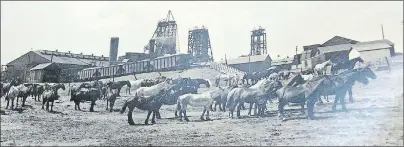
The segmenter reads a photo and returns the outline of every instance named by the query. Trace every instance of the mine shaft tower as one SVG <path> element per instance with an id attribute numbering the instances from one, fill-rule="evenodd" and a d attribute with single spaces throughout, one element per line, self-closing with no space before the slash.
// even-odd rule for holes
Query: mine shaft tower
<path id="1" fill-rule="evenodd" d="M 193 62 L 206 62 L 213 61 L 213 55 L 210 41 L 208 29 L 203 26 L 201 28 L 195 27 L 194 29 L 190 30 L 189 29 L 188 38 L 188 54 L 190 54 L 193 58 Z"/>
<path id="2" fill-rule="evenodd" d="M 177 51 L 179 51 L 178 38 L 177 28 L 177 24 L 172 14 L 171 10 L 169 10 L 169 11 L 166 18 L 159 21 L 157 25 L 157 27 L 153 34 L 153 35 L 149 41 L 149 43 L 145 46 L 144 51 L 148 51 L 149 55 L 150 53 L 152 57 L 164 56 L 162 55 L 169 54 L 176 54 Z"/>
<path id="3" fill-rule="evenodd" d="M 260 27 L 257 29 L 254 28 L 251 34 L 251 46 L 250 55 L 258 55 L 267 54 L 267 45 L 266 34 L 265 29 L 263 29 Z"/>

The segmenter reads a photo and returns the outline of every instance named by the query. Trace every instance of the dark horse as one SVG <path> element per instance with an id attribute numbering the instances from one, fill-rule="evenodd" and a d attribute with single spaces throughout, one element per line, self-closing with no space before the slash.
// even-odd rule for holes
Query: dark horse
<path id="1" fill-rule="evenodd" d="M 334 75 L 338 74 L 338 71 L 346 69 L 344 70 L 350 70 L 354 68 L 357 62 L 363 63 L 364 61 L 363 62 L 362 58 L 358 57 L 353 59 L 352 59 L 345 62 L 338 62 L 332 65 L 331 68 L 331 74 Z M 352 89 L 350 88 L 349 90 L 348 88 L 349 100 L 352 104 L 354 101 L 352 95 Z M 320 97 L 320 99 L 319 98 L 321 104 L 322 102 Z"/>
<path id="2" fill-rule="evenodd" d="M 91 103 L 90 112 L 94 112 L 94 107 L 96 100 L 101 98 L 101 92 L 99 89 L 95 88 L 81 88 L 76 91 L 74 90 L 71 91 L 71 97 L 70 101 L 74 101 L 75 105 L 75 110 L 77 110 L 81 111 L 80 106 L 80 102 L 87 101 L 91 101 Z"/>
<path id="3" fill-rule="evenodd" d="M 120 95 L 121 88 L 125 85 L 130 88 L 131 86 L 130 82 L 126 80 L 127 81 L 122 81 L 112 82 L 112 81 L 107 83 L 108 87 L 112 90 L 115 89 L 119 90 L 117 92 L 117 94 L 119 97 Z"/>
<path id="4" fill-rule="evenodd" d="M 335 78 L 331 78 L 337 86 L 333 87 L 328 84 L 329 85 L 324 85 L 325 87 L 322 92 L 331 95 L 335 95 L 334 103 L 333 104 L 332 111 L 335 112 L 336 110 L 336 104 L 337 104 L 339 100 L 341 105 L 342 105 L 342 109 L 343 111 L 347 111 L 345 104 L 345 96 L 347 92 L 347 91 L 352 90 L 352 88 L 356 81 L 357 81 L 365 85 L 369 84 L 368 78 L 374 79 L 378 78 L 377 77 L 373 71 L 368 67 L 364 67 L 364 68 L 353 69 L 346 71 L 343 72 L 337 75 L 335 75 Z M 331 81 L 323 81 L 326 83 L 333 82 Z"/>
<path id="5" fill-rule="evenodd" d="M 148 110 L 147 119 L 146 117 L 145 124 L 148 124 L 149 116 L 150 118 L 151 113 L 153 113 L 152 120 L 152 124 L 154 124 L 156 123 L 155 118 L 156 118 L 156 114 L 158 110 L 160 104 L 157 99 L 157 97 L 162 96 L 165 92 L 164 88 L 163 90 L 160 90 L 159 93 L 148 98 L 144 98 L 143 96 L 134 95 L 136 96 L 132 99 L 126 102 L 125 103 L 120 112 L 122 115 L 125 111 L 127 106 L 128 108 L 129 106 L 128 117 L 128 123 L 131 125 L 135 125 L 135 124 L 132 117 L 132 113 L 135 108 L 137 108 L 143 110 Z"/>

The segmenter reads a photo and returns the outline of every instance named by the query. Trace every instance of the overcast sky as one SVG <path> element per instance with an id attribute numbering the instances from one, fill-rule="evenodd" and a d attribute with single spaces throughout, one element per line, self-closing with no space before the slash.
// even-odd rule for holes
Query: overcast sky
<path id="1" fill-rule="evenodd" d="M 142 2 L 128 1 L 114 2 L 110 1 L 96 2 L 81 2 L 77 1 L 65 2 L 41 2 L 37 1 L 27 2 L 5 2 L 1 1 L 1 64 L 5 64 L 31 50 L 43 49 L 65 51 L 71 51 L 77 53 L 101 55 L 108 56 L 110 37 L 120 37 L 118 56 L 122 55 L 126 52 L 143 52 L 143 48 L 147 44 L 155 29 L 158 21 L 167 15 L 168 10 L 172 10 L 175 20 L 177 21 L 181 52 L 187 52 L 187 39 L 188 29 L 198 26 L 205 25 L 209 30 L 213 52 L 215 60 L 220 60 L 226 54 L 230 58 L 249 53 L 250 31 L 255 27 L 261 26 L 266 29 L 268 49 L 268 53 L 275 59 L 278 54 L 282 57 L 295 55 L 295 46 L 299 46 L 299 52 L 303 51 L 302 46 L 324 42 L 336 35 L 359 41 L 366 41 L 382 39 L 381 30 L 381 23 L 384 27 L 385 37 L 396 44 L 396 51 L 403 52 L 403 1 L 389 2 L 317 2 L 313 1 L 307 2 L 274 2 L 270 1 L 252 2 L 241 1 L 233 2 L 215 2 L 211 1 L 195 2 Z"/>

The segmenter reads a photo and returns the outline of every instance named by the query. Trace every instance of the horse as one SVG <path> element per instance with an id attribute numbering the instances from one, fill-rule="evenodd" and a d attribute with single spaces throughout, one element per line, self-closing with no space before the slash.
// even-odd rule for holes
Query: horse
<path id="1" fill-rule="evenodd" d="M 107 85 L 108 85 L 110 89 L 115 89 L 119 90 L 117 92 L 118 96 L 120 96 L 120 92 L 121 88 L 125 85 L 130 88 L 131 86 L 130 82 L 127 80 L 126 81 L 122 81 L 112 82 L 112 81 L 107 83 Z"/>
<path id="2" fill-rule="evenodd" d="M 129 81 L 129 82 L 131 86 L 132 87 L 127 87 L 126 90 L 126 94 L 130 94 L 130 90 L 132 89 L 136 90 L 142 86 L 141 84 L 146 80 L 142 79 L 139 79 L 141 80 L 134 80 L 136 81 L 130 80 Z"/>
<path id="3" fill-rule="evenodd" d="M 282 84 L 278 81 L 272 81 L 268 79 L 264 79 L 262 80 L 257 82 L 255 85 L 248 88 L 235 88 L 228 93 L 227 98 L 227 102 L 226 106 L 229 110 L 229 117 L 233 118 L 233 112 L 237 105 L 237 118 L 241 118 L 240 113 L 241 105 L 245 102 L 252 104 L 250 103 L 255 103 L 256 105 L 254 112 L 257 114 L 257 109 L 258 103 L 257 105 L 258 100 L 259 100 L 267 96 L 267 93 L 270 93 L 275 90 L 282 86 Z"/>
<path id="4" fill-rule="evenodd" d="M 152 112 L 153 114 L 151 123 L 154 124 L 156 123 L 155 118 L 156 118 L 156 114 L 159 108 L 159 104 L 156 97 L 163 95 L 165 91 L 164 89 L 160 89 L 156 95 L 153 95 L 147 98 L 142 95 L 139 95 L 135 94 L 135 97 L 125 103 L 120 112 L 122 115 L 125 111 L 127 106 L 128 108 L 129 106 L 128 117 L 128 123 L 131 125 L 135 125 L 135 124 L 132 117 L 132 113 L 135 107 L 141 110 L 147 110 L 148 112 L 145 122 L 146 126 L 148 123 L 149 118 Z"/>
<path id="5" fill-rule="evenodd" d="M 12 101 L 11 108 L 12 110 L 14 107 L 14 99 L 17 98 L 17 100 L 16 109 L 18 106 L 18 97 L 17 97 L 21 90 L 25 88 L 26 88 L 22 83 L 21 85 L 15 86 L 11 86 L 8 92 L 5 97 L 6 101 L 7 99 L 7 104 L 6 109 L 8 109 L 10 99 Z"/>
<path id="6" fill-rule="evenodd" d="M 17 80 L 13 79 L 10 83 L 2 83 L 1 90 L 0 88 L 1 93 L 0 97 L 1 97 L 7 94 L 12 86 L 18 86 L 19 84 Z"/>
<path id="7" fill-rule="evenodd" d="M 324 81 L 329 83 L 326 83 L 320 92 L 321 94 L 334 95 L 335 95 L 334 103 L 333 104 L 332 111 L 335 112 L 336 110 L 336 105 L 339 100 L 343 108 L 342 109 L 343 111 L 347 111 L 345 104 L 345 96 L 347 92 L 347 91 L 351 90 L 356 81 L 365 85 L 369 84 L 368 78 L 372 79 L 376 79 L 377 77 L 373 71 L 368 67 L 364 67 L 364 68 L 353 69 L 345 71 L 339 74 L 334 76 L 332 80 L 337 82 L 335 82 L 337 86 L 334 87 L 330 86 L 329 81 Z"/>
<path id="8" fill-rule="evenodd" d="M 333 75 L 337 74 L 339 70 L 344 70 L 344 69 L 346 70 L 353 69 L 355 66 L 357 62 L 365 63 L 364 62 L 364 60 L 362 58 L 358 57 L 344 62 L 339 62 L 332 64 L 331 69 L 331 74 Z"/>
<path id="9" fill-rule="evenodd" d="M 223 112 L 227 111 L 225 110 L 226 106 L 227 98 L 228 93 L 233 89 L 239 87 L 238 85 L 234 85 L 236 86 L 225 87 L 227 88 L 222 88 L 220 87 L 222 90 L 220 97 L 219 98 L 221 99 L 216 99 L 214 105 L 214 107 L 210 109 L 212 109 L 212 111 L 216 111 L 216 108 L 218 104 L 219 106 L 219 110 Z"/>
<path id="10" fill-rule="evenodd" d="M 25 102 L 28 96 L 32 94 L 33 89 L 33 85 L 31 84 L 24 84 L 25 87 L 22 88 L 19 93 L 17 97 L 17 104 L 18 102 L 18 98 L 21 97 L 22 101 L 22 107 L 26 106 L 25 105 Z"/>
<path id="11" fill-rule="evenodd" d="M 40 103 L 40 98 L 45 90 L 44 84 L 34 84 L 33 91 L 33 97 L 35 101 L 39 101 Z"/>
<path id="12" fill-rule="evenodd" d="M 326 67 L 331 65 L 334 64 L 330 61 L 332 60 L 328 60 L 324 62 L 319 64 L 315 65 L 314 70 L 317 75 L 322 75 L 326 74 Z"/>
<path id="13" fill-rule="evenodd" d="M 44 105 L 46 102 L 46 110 L 50 111 L 49 110 L 49 102 L 52 102 L 51 106 L 51 110 L 50 110 L 52 113 L 53 109 L 53 105 L 55 100 L 59 100 L 57 99 L 61 96 L 58 95 L 58 89 L 62 88 L 62 90 L 65 90 L 65 88 L 64 84 L 59 83 L 59 84 L 54 85 L 50 86 L 47 88 L 46 89 L 43 94 L 42 109 L 44 109 Z"/>
<path id="14" fill-rule="evenodd" d="M 190 80 L 195 80 L 199 85 L 203 85 L 202 84 L 206 86 L 204 87 L 210 88 L 211 87 L 211 83 L 209 79 L 200 79 L 196 78 L 198 79 L 192 79 Z"/>
<path id="15" fill-rule="evenodd" d="M 206 91 L 200 94 L 186 94 L 179 96 L 178 100 L 177 101 L 177 111 L 179 111 L 179 120 L 182 121 L 183 116 L 185 120 L 188 121 L 189 121 L 188 117 L 186 114 L 187 106 L 189 105 L 193 107 L 202 107 L 204 108 L 201 116 L 200 117 L 201 120 L 210 120 L 209 115 L 210 107 L 213 103 L 214 101 L 214 97 L 215 97 L 221 94 L 219 93 L 220 89 L 216 87 L 208 91 Z M 206 119 L 204 119 L 204 116 L 206 111 Z"/>
<path id="16" fill-rule="evenodd" d="M 71 93 L 71 97 L 70 101 L 74 101 L 75 105 L 75 110 L 77 110 L 77 107 L 79 111 L 81 111 L 80 106 L 80 102 L 85 101 L 91 101 L 90 112 L 94 112 L 94 107 L 96 100 L 101 98 L 101 92 L 99 89 L 95 88 L 81 88 L 76 91 L 72 91 Z"/>
<path id="17" fill-rule="evenodd" d="M 219 87 L 220 87 L 220 81 L 222 78 L 225 82 L 226 80 L 226 86 L 227 84 L 232 85 L 233 80 L 234 82 L 235 75 L 231 74 L 220 74 L 218 75 L 215 77 L 214 76 L 216 86 Z"/>
<path id="18" fill-rule="evenodd" d="M 135 94 L 138 95 L 142 95 L 148 97 L 154 95 L 155 95 L 161 90 L 167 88 L 168 86 L 171 82 L 171 80 L 167 80 L 164 82 L 162 82 L 153 86 L 149 87 L 141 87 L 135 91 Z"/>
<path id="19" fill-rule="evenodd" d="M 108 110 L 108 101 L 110 105 L 110 112 L 112 112 L 113 107 L 118 96 L 117 92 L 113 93 L 115 92 L 112 92 L 112 90 L 108 90 L 105 88 L 106 93 L 104 98 L 107 102 L 106 106 L 106 110 Z"/>

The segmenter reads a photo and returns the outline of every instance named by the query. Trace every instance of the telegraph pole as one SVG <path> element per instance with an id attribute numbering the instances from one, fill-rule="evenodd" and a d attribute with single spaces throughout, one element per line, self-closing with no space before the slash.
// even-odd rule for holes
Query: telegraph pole
<path id="1" fill-rule="evenodd" d="M 297 56 L 298 46 L 296 46 L 295 52 L 295 56 L 296 54 Z"/>
<path id="2" fill-rule="evenodd" d="M 385 38 L 384 34 L 383 25 L 381 25 L 382 36 L 383 40 Z"/>

